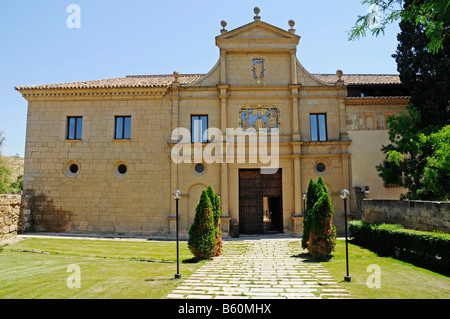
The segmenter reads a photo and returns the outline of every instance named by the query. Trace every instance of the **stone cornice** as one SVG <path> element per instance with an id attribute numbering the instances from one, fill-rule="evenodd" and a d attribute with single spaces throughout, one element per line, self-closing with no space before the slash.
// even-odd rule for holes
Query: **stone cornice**
<path id="1" fill-rule="evenodd" d="M 119 100 L 142 99 L 161 99 L 168 91 L 168 87 L 152 87 L 150 88 L 104 88 L 100 89 L 96 88 L 88 89 L 26 89 L 15 88 L 20 92 L 27 101 L 67 101 L 90 100 Z"/>
<path id="2" fill-rule="evenodd" d="M 386 97 L 380 96 L 382 97 L 347 97 L 345 100 L 345 104 L 348 105 L 405 105 L 409 104 L 409 96 L 384 96 Z"/>

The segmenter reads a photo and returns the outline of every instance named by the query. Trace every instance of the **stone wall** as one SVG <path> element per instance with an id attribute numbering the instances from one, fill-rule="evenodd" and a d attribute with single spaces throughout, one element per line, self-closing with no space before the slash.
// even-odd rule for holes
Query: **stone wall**
<path id="1" fill-rule="evenodd" d="M 130 100 L 86 101 L 33 101 L 29 103 L 24 178 L 24 193 L 33 196 L 33 231 L 87 233 L 110 233 L 144 235 L 156 235 L 167 234 L 169 223 L 167 217 L 170 213 L 171 195 L 174 189 L 170 187 L 171 162 L 170 157 L 170 149 L 167 143 L 171 135 L 171 107 L 169 98 L 164 99 Z M 114 139 L 115 116 L 131 116 L 131 139 Z M 82 116 L 82 140 L 66 140 L 67 116 Z M 118 174 L 118 165 L 124 165 L 128 168 L 125 174 Z M 78 171 L 74 174 L 68 169 L 74 164 L 78 166 Z"/>
<path id="2" fill-rule="evenodd" d="M 363 213 L 362 220 L 366 222 L 377 223 L 382 223 L 401 224 L 404 228 L 426 231 L 440 231 L 450 233 L 450 202 L 416 201 L 388 200 L 376 200 L 364 199 L 362 202 L 362 211 Z"/>
<path id="3" fill-rule="evenodd" d="M 0 195 L 0 236 L 12 234 L 16 234 L 18 230 L 18 224 L 20 211 L 21 199 L 21 195 Z"/>
<path id="4" fill-rule="evenodd" d="M 2 194 L 0 197 L 0 236 L 6 236 L 12 234 L 16 234 L 19 232 L 27 231 L 31 230 L 31 207 L 32 197 L 28 195 L 18 195 Z"/>

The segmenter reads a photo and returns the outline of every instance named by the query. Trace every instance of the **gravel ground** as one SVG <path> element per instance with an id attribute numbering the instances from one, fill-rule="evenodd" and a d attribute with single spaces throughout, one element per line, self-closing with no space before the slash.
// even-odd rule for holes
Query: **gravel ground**
<path id="1" fill-rule="evenodd" d="M 0 236 L 0 246 L 3 246 L 7 244 L 13 244 L 22 240 L 26 238 L 24 238 L 18 235 L 10 235 L 8 236 Z"/>

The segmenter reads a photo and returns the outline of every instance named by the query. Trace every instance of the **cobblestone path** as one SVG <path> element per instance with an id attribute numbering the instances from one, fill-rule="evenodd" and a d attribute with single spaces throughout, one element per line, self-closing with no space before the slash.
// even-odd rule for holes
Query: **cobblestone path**
<path id="1" fill-rule="evenodd" d="M 257 240 L 225 241 L 223 254 L 207 262 L 169 294 L 166 298 L 189 299 L 250 299 L 261 298 L 270 299 L 305 298 L 309 299 L 352 298 L 325 269 L 320 263 L 311 262 L 299 255 L 300 239 L 258 239 Z"/>

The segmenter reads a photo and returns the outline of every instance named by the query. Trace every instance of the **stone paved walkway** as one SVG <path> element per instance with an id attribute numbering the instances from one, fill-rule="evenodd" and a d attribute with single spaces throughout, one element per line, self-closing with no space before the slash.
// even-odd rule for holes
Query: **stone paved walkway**
<path id="1" fill-rule="evenodd" d="M 325 269 L 320 263 L 310 262 L 299 255 L 300 239 L 259 239 L 254 240 L 228 241 L 224 242 L 224 253 L 207 262 L 169 294 L 166 298 L 187 299 L 252 299 L 259 298 L 270 299 L 305 298 L 309 299 L 352 298 Z"/>

